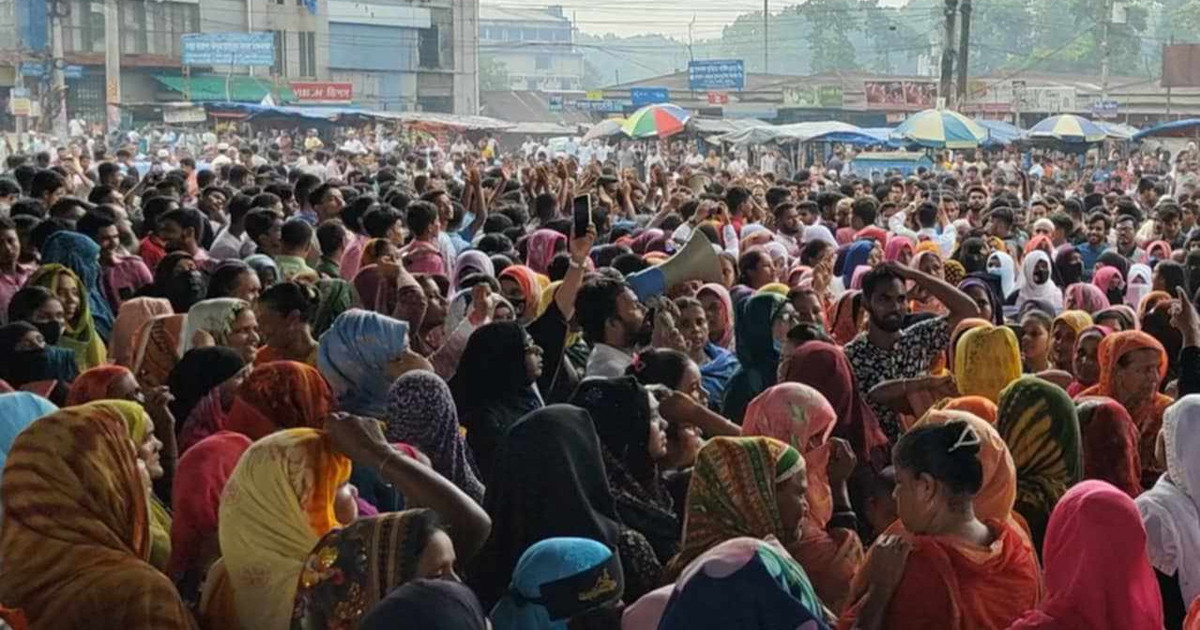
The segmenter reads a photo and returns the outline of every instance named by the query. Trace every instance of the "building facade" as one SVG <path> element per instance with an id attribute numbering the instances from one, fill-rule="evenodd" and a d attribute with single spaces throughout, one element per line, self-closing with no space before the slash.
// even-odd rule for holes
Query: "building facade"
<path id="1" fill-rule="evenodd" d="M 582 90 L 584 71 L 583 53 L 574 48 L 572 22 L 564 16 L 562 7 L 554 6 L 541 10 L 517 10 L 485 5 L 480 14 L 480 46 L 482 56 L 499 67 L 494 70 L 507 75 L 507 86 L 509 90 L 554 92 Z M 501 86 L 490 86 L 495 90 Z"/>

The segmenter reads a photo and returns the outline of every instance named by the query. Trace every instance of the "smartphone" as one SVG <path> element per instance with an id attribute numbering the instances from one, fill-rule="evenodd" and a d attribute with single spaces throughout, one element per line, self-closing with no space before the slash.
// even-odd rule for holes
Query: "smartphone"
<path id="1" fill-rule="evenodd" d="M 591 198 L 590 194 L 583 194 L 575 197 L 573 201 L 573 234 L 577 237 L 582 236 L 586 234 L 589 226 L 593 224 L 591 205 Z"/>

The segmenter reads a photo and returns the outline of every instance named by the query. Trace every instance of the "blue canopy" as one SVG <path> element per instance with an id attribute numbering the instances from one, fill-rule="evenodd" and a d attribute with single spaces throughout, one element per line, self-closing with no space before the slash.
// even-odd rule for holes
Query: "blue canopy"
<path id="1" fill-rule="evenodd" d="M 1199 133 L 1200 129 L 1194 129 L 1200 126 L 1200 118 L 1186 119 L 1162 123 L 1145 129 L 1133 135 L 1132 140 L 1139 141 L 1147 137 L 1165 136 L 1184 137 Z"/>
<path id="2" fill-rule="evenodd" d="M 995 120 L 979 119 L 978 118 L 973 120 L 988 131 L 988 137 L 983 144 L 987 147 L 1007 146 L 1015 142 L 1021 138 L 1024 132 L 1019 128 L 1009 123 Z"/>

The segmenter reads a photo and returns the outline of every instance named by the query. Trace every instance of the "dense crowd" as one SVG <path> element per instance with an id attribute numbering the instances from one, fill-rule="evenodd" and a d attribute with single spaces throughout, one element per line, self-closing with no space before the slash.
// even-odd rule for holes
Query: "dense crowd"
<path id="1" fill-rule="evenodd" d="M 21 146 L 7 156 L 0 187 L 0 616 L 11 628 L 564 630 L 1027 629 L 1200 629 L 1200 314 L 1200 234 L 1196 147 L 1175 154 L 948 151 L 910 175 L 858 171 L 853 150 L 838 148 L 812 167 L 797 167 L 776 147 L 724 154 L 685 143 L 526 142 L 505 150 L 496 139 L 399 135 L 380 129 L 321 134 L 314 130 L 127 135 L 110 148 L 102 137 Z"/>

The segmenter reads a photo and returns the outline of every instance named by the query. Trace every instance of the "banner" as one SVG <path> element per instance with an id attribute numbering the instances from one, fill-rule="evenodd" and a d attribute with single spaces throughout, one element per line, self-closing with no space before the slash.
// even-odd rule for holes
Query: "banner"
<path id="1" fill-rule="evenodd" d="M 207 118 L 206 111 L 203 107 L 190 107 L 170 108 L 164 107 L 163 112 L 163 122 L 167 124 L 196 123 L 205 122 Z"/>
<path id="2" fill-rule="evenodd" d="M 745 73 L 743 60 L 706 60 L 704 61 L 690 61 L 688 68 L 690 90 L 695 91 L 730 90 L 743 90 L 745 86 Z"/>
<path id="3" fill-rule="evenodd" d="M 709 91 L 711 92 L 707 92 L 707 103 L 710 105 L 723 105 L 729 103 L 729 94 L 724 92 Z"/>
<path id="4" fill-rule="evenodd" d="M 323 103 L 328 104 L 347 104 L 352 101 L 353 89 L 352 84 L 348 82 L 298 82 L 294 81 L 289 84 L 298 103 L 307 104 Z"/>
<path id="5" fill-rule="evenodd" d="M 198 33 L 181 35 L 181 59 L 183 65 L 273 66 L 275 62 L 275 45 L 273 32 L 261 32 L 243 33 L 231 32 L 227 33 Z"/>
<path id="6" fill-rule="evenodd" d="M 841 108 L 845 102 L 841 85 L 803 85 L 783 88 L 783 101 L 786 106 L 820 108 Z"/>
<path id="7" fill-rule="evenodd" d="M 1077 111 L 1077 102 L 1075 88 L 1071 87 L 1059 87 L 1026 87 L 1023 92 L 1020 108 L 1021 112 L 1055 114 L 1060 113 L 1069 113 Z"/>
<path id="8" fill-rule="evenodd" d="M 937 93 L 937 84 L 933 81 L 907 80 L 894 80 L 892 81 L 864 81 L 864 91 L 868 108 L 917 111 L 932 108 L 936 105 Z"/>
<path id="9" fill-rule="evenodd" d="M 669 102 L 669 92 L 668 88 L 662 87 L 634 87 L 630 89 L 630 96 L 632 104 L 636 107 L 640 107 L 648 105 Z"/>

